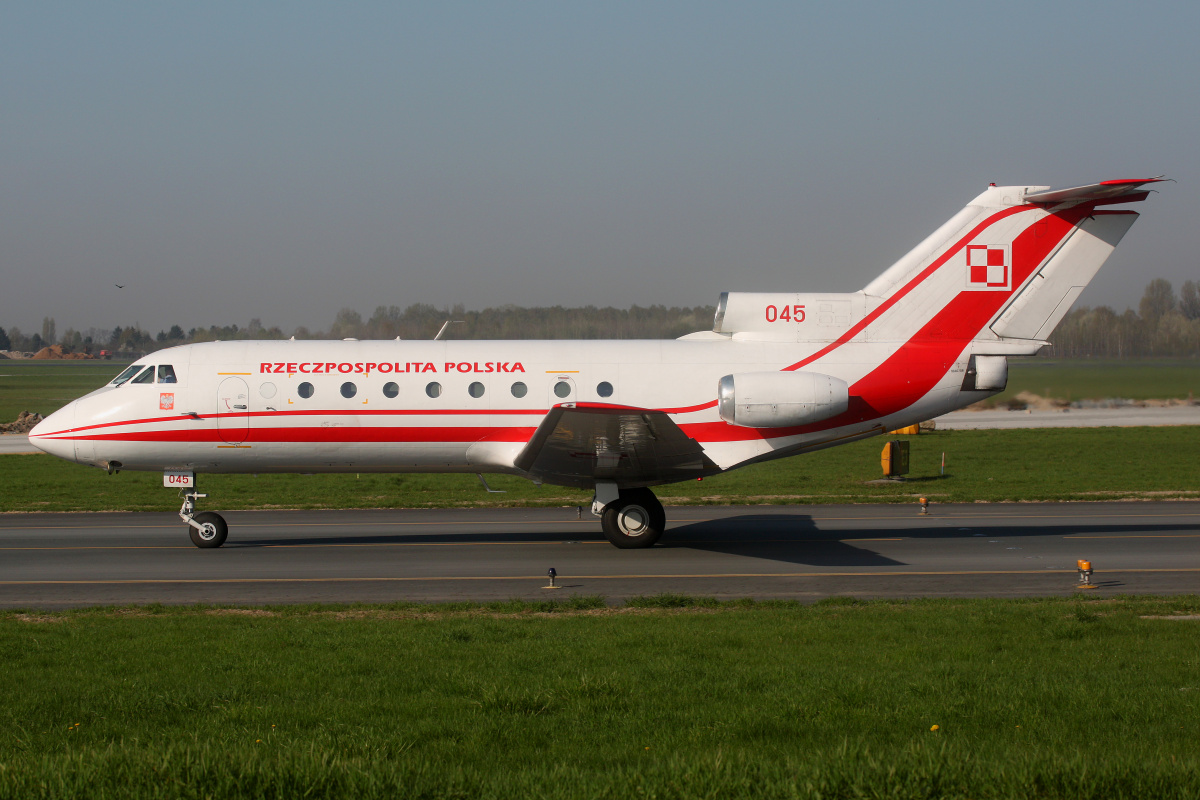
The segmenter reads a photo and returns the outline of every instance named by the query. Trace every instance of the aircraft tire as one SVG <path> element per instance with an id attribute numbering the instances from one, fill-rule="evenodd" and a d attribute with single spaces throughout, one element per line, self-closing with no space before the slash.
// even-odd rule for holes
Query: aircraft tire
<path id="1" fill-rule="evenodd" d="M 651 490 L 643 488 L 621 492 L 619 499 L 605 507 L 601 517 L 602 528 L 607 539 L 616 547 L 622 549 L 648 548 L 656 543 L 665 529 L 665 513 L 661 504 Z"/>
<path id="2" fill-rule="evenodd" d="M 193 544 L 199 548 L 220 548 L 226 540 L 228 532 L 227 522 L 219 514 L 212 512 L 203 512 L 197 514 L 193 517 L 194 521 L 203 526 L 204 530 L 202 531 L 190 525 L 188 527 L 190 537 Z"/>

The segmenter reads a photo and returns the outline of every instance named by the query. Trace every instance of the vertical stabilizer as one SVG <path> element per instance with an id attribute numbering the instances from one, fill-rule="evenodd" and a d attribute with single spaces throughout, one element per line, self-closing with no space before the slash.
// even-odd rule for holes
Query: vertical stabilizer
<path id="1" fill-rule="evenodd" d="M 1050 333 L 1137 217 L 1132 211 L 1097 210 L 1098 206 L 1143 200 L 1148 193 L 1138 187 L 1157 179 L 1132 181 L 1115 181 L 1064 190 L 1027 186 L 990 187 L 963 210 L 863 290 L 873 308 L 861 322 L 868 340 L 902 342 L 914 339 L 940 341 L 998 337 L 1036 339 Z"/>

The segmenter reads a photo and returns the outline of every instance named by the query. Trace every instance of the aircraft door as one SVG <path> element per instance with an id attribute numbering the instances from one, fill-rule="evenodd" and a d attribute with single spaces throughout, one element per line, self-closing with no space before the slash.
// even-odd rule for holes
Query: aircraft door
<path id="1" fill-rule="evenodd" d="M 238 444 L 244 442 L 248 435 L 249 422 L 248 401 L 249 392 L 247 382 L 239 377 L 227 377 L 219 384 L 217 401 L 218 429 L 222 440 L 231 444 Z"/>
<path id="2" fill-rule="evenodd" d="M 551 406 L 567 403 L 575 403 L 577 399 L 575 383 L 573 379 L 567 376 L 560 375 L 554 377 L 550 385 L 548 401 Z"/>

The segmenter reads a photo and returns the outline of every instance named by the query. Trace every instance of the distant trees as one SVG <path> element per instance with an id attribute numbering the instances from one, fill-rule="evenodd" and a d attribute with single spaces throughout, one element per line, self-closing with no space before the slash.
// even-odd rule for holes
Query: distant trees
<path id="1" fill-rule="evenodd" d="M 1180 311 L 1187 320 L 1195 320 L 1200 319 L 1200 289 L 1194 281 L 1187 281 L 1181 287 L 1179 307 Z"/>
<path id="2" fill-rule="evenodd" d="M 432 339 L 446 321 L 453 321 L 443 339 L 665 339 L 712 328 L 713 306 L 680 307 L 653 306 L 568 308 L 560 306 L 526 308 L 509 305 L 473 311 L 459 304 L 448 308 L 419 303 L 407 306 L 379 305 L 367 319 L 355 309 L 341 308 L 327 333 L 298 326 L 292 334 L 298 339 Z M 1200 282 L 1186 281 L 1177 296 L 1169 280 L 1154 279 L 1147 286 L 1136 310 L 1116 311 L 1107 306 L 1077 308 L 1068 313 L 1050 337 L 1054 356 L 1134 358 L 1151 356 L 1200 357 Z M 245 327 L 234 325 L 184 329 L 176 324 L 154 336 L 136 325 L 109 330 L 91 329 L 82 333 L 68 328 L 60 341 L 66 350 L 105 349 L 124 354 L 143 353 L 188 342 L 249 339 L 285 339 L 288 335 L 279 326 L 265 327 L 259 318 L 252 318 Z M 44 318 L 41 334 L 25 335 L 16 327 L 0 330 L 0 349 L 33 352 L 56 337 L 54 318 Z"/>
<path id="3" fill-rule="evenodd" d="M 1119 315 L 1107 306 L 1074 309 L 1067 314 L 1051 336 L 1053 355 L 1064 357 L 1107 357 L 1126 358 L 1149 357 L 1200 357 L 1200 300 L 1196 283 L 1189 281 L 1184 284 L 1178 300 L 1170 282 L 1163 279 L 1154 279 L 1148 284 L 1136 312 L 1130 309 Z"/>
<path id="4" fill-rule="evenodd" d="M 63 347 L 64 351 L 69 353 L 79 351 L 84 349 L 84 338 L 81 333 L 69 327 L 64 333 L 59 343 Z"/>
<path id="5" fill-rule="evenodd" d="M 1176 298 L 1170 282 L 1164 279 L 1159 278 L 1151 281 L 1147 286 L 1139 305 L 1139 312 L 1143 321 L 1154 325 L 1163 317 L 1176 310 L 1177 304 Z"/>
<path id="6" fill-rule="evenodd" d="M 340 310 L 329 338 L 422 339 L 433 338 L 447 320 L 456 323 L 447 328 L 444 339 L 598 339 L 672 338 L 699 330 L 711 329 L 715 308 L 711 306 L 688 307 L 636 306 L 626 309 L 603 307 L 565 308 L 561 306 L 524 308 L 510 305 L 471 312 L 461 305 L 439 310 L 430 304 L 413 304 L 404 309 L 394 306 L 379 306 L 365 323 L 358 313 L 350 309 Z"/>

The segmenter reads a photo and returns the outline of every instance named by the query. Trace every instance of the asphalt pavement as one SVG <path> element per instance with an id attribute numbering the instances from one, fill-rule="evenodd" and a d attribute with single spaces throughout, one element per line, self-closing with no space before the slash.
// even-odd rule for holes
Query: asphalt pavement
<path id="1" fill-rule="evenodd" d="M 216 551 L 193 548 L 177 516 L 157 513 L 0 514 L 0 607 L 46 608 L 102 604 L 185 603 L 243 604 L 485 600 L 598 595 L 615 602 L 631 596 L 673 593 L 718 597 L 793 598 L 808 602 L 833 595 L 868 597 L 958 597 L 1193 593 L 1200 587 L 1200 502 L 936 505 L 923 517 L 915 506 L 840 506 L 668 507 L 668 532 L 649 550 L 618 550 L 601 538 L 598 521 L 573 509 L 512 509 L 300 512 L 229 512 L 230 540 Z M 1077 589 L 1076 560 L 1093 562 L 1095 588 Z M 545 588 L 550 567 L 558 572 L 557 589 Z"/>

